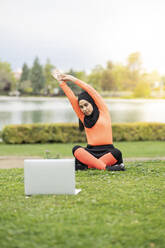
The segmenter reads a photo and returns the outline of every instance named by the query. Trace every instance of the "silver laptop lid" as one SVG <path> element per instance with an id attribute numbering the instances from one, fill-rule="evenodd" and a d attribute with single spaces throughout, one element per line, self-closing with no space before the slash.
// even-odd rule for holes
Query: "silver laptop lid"
<path id="1" fill-rule="evenodd" d="M 33 160 L 24 160 L 24 175 L 25 193 L 26 195 L 41 194 L 75 194 L 75 164 L 74 159 L 35 159 Z"/>

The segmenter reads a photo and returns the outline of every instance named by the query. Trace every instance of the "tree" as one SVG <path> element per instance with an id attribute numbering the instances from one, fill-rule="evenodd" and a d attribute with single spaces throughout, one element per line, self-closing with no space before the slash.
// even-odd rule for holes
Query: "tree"
<path id="1" fill-rule="evenodd" d="M 158 71 L 154 70 L 152 72 L 147 75 L 147 78 L 150 83 L 150 85 L 154 88 L 155 87 L 155 83 L 157 82 L 161 82 L 162 81 L 161 78 L 160 73 L 159 75 Z"/>
<path id="2" fill-rule="evenodd" d="M 58 87 L 58 83 L 52 78 L 51 73 L 52 69 L 56 67 L 52 65 L 49 59 L 48 58 L 44 68 L 45 85 L 45 93 L 49 95 L 49 94 L 53 94 L 54 88 L 57 88 Z"/>
<path id="3" fill-rule="evenodd" d="M 161 81 L 163 85 L 163 89 L 165 90 L 165 76 L 164 74 L 161 78 Z"/>
<path id="4" fill-rule="evenodd" d="M 31 93 L 32 91 L 32 87 L 30 79 L 30 70 L 25 62 L 22 67 L 22 71 L 20 79 L 18 83 L 18 90 L 22 93 Z"/>
<path id="5" fill-rule="evenodd" d="M 39 62 L 39 59 L 36 57 L 34 61 L 33 66 L 31 70 L 30 78 L 32 85 L 33 93 L 36 94 L 40 94 L 42 89 L 44 89 L 45 81 L 44 75 L 43 73 L 43 69 Z"/>
<path id="6" fill-rule="evenodd" d="M 99 65 L 95 66 L 95 67 L 88 76 L 88 80 L 87 80 L 89 84 L 91 84 L 96 90 L 100 91 L 101 89 L 101 83 L 103 70 L 104 70 L 102 66 L 100 65 Z"/>
<path id="7" fill-rule="evenodd" d="M 74 73 L 76 78 L 77 78 L 85 82 L 87 82 L 88 78 L 85 71 L 75 71 Z"/>
<path id="8" fill-rule="evenodd" d="M 21 82 L 20 81 L 18 89 L 21 93 L 28 94 L 32 94 L 33 90 L 32 88 L 32 84 L 30 80 L 26 80 Z"/>
<path id="9" fill-rule="evenodd" d="M 127 88 L 126 83 L 128 80 L 128 76 L 127 78 L 128 74 L 127 71 L 128 71 L 126 67 L 124 65 L 120 64 L 115 64 L 117 65 L 114 65 L 112 72 L 112 76 L 115 82 L 116 88 L 116 90 L 126 90 Z"/>
<path id="10" fill-rule="evenodd" d="M 127 61 L 127 76 L 128 74 L 127 84 L 130 90 L 134 90 L 136 86 L 141 80 L 141 73 L 142 69 L 141 64 L 142 66 L 141 57 L 141 56 L 139 52 L 135 52 L 137 53 L 133 53 L 128 56 Z"/>
<path id="11" fill-rule="evenodd" d="M 140 72 L 142 68 L 141 67 L 142 64 L 141 55 L 139 52 L 134 52 L 136 53 L 132 53 L 128 56 L 127 60 L 127 64 L 131 72 L 132 71 L 138 71 Z"/>
<path id="12" fill-rule="evenodd" d="M 108 91 L 117 89 L 116 88 L 116 86 L 112 71 L 113 71 L 114 66 L 112 62 L 110 61 L 108 61 L 107 64 L 107 66 L 105 70 L 103 71 L 101 81 L 101 87 L 103 91 Z"/>
<path id="13" fill-rule="evenodd" d="M 134 97 L 145 97 L 143 98 L 149 97 L 151 93 L 151 89 L 149 83 L 144 81 L 140 81 L 142 82 L 139 82 L 134 90 Z"/>
<path id="14" fill-rule="evenodd" d="M 29 80 L 30 73 L 29 75 L 30 71 L 26 63 L 24 63 L 22 68 L 22 72 L 21 76 L 20 81 L 21 82 L 28 80 Z"/>
<path id="15" fill-rule="evenodd" d="M 7 92 L 7 94 L 10 90 L 15 89 L 16 85 L 16 81 L 12 72 L 10 64 L 6 62 L 0 62 L 0 91 L 3 92 Z"/>

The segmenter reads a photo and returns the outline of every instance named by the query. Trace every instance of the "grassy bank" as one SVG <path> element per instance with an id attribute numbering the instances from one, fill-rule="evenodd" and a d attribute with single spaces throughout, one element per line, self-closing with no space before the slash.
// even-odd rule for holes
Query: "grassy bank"
<path id="1" fill-rule="evenodd" d="M 46 144 L 29 144 L 13 145 L 9 145 L 1 143 L 0 144 L 0 156 L 8 156 L 12 155 L 23 156 L 39 156 L 44 157 L 45 152 L 47 149 L 50 153 L 50 156 L 54 157 L 59 154 L 61 157 L 65 157 L 72 156 L 72 147 L 76 144 L 62 144 L 58 143 Z M 165 142 L 163 141 L 152 141 L 154 142 L 148 141 L 143 142 L 137 141 L 139 142 L 115 142 L 114 145 L 123 152 L 123 157 L 158 157 L 165 156 Z M 84 145 L 85 147 L 85 144 L 81 144 Z"/>
<path id="2" fill-rule="evenodd" d="M 81 247 L 100 248 L 146 248 L 151 247 L 164 248 L 165 240 L 165 225 L 164 221 L 165 207 L 165 186 L 164 182 L 165 168 L 164 162 L 146 162 L 142 164 L 135 163 L 127 166 L 126 172 L 112 172 L 92 170 L 86 171 L 76 172 L 76 177 L 77 187 L 83 190 L 76 196 L 49 195 L 39 196 L 35 196 L 28 198 L 24 197 L 23 169 L 0 170 L 1 187 L 0 188 L 0 240 L 1 248 L 13 248 L 17 247 L 24 248 L 51 248 L 55 247 L 62 248 L 77 248 Z"/>

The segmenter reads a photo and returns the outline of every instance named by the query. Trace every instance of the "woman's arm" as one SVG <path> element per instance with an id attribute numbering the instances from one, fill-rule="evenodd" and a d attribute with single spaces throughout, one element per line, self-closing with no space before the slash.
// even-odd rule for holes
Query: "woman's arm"
<path id="1" fill-rule="evenodd" d="M 84 118 L 84 115 L 80 109 L 78 102 L 78 100 L 71 89 L 69 88 L 67 84 L 63 81 L 64 82 L 60 83 L 60 86 L 62 90 L 63 90 L 65 94 L 68 98 L 71 104 L 79 119 L 83 122 Z"/>
<path id="2" fill-rule="evenodd" d="M 93 99 L 95 103 L 100 110 L 105 110 L 105 107 L 107 110 L 107 107 L 103 99 L 98 93 L 95 89 L 86 83 L 72 76 L 68 75 L 62 75 L 62 80 L 65 81 L 70 81 L 74 83 L 87 92 L 88 92 L 88 93 Z"/>
<path id="3" fill-rule="evenodd" d="M 60 74 L 60 72 L 56 70 L 53 71 L 55 72 L 52 72 L 53 79 L 54 77 L 59 83 L 59 85 L 64 92 L 65 94 L 68 98 L 71 104 L 79 119 L 83 122 L 84 116 L 84 115 L 80 109 L 79 106 L 78 101 L 76 97 L 73 92 L 63 80 L 62 82 L 62 76 L 63 78 L 64 74 Z"/>

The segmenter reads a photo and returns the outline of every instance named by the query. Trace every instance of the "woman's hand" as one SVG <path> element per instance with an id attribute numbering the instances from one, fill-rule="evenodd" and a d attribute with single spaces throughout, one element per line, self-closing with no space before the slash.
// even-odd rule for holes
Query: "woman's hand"
<path id="1" fill-rule="evenodd" d="M 59 71 L 60 70 L 54 69 L 51 74 L 54 79 L 55 79 L 60 83 L 63 81 L 69 81 L 74 82 L 78 79 L 74 77 L 73 76 L 64 74 Z"/>
<path id="2" fill-rule="evenodd" d="M 62 74 L 63 75 L 59 70 L 55 69 L 51 72 L 51 76 L 55 79 L 56 79 L 60 84 L 62 80 L 63 82 L 62 78 Z"/>
<path id="3" fill-rule="evenodd" d="M 71 75 L 61 74 L 61 77 L 62 81 L 69 81 L 73 82 L 77 81 L 77 78 L 76 78 Z"/>

